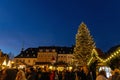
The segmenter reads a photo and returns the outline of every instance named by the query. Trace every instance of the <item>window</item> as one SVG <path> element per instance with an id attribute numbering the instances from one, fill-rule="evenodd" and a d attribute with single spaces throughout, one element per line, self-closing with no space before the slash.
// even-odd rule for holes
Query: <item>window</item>
<path id="1" fill-rule="evenodd" d="M 32 55 L 35 57 L 35 54 Z"/>
<path id="2" fill-rule="evenodd" d="M 46 52 L 49 52 L 49 49 L 46 49 Z"/>
<path id="3" fill-rule="evenodd" d="M 21 58 L 23 55 L 24 54 L 21 54 Z"/>
<path id="4" fill-rule="evenodd" d="M 38 51 L 43 52 L 43 50 L 41 49 Z"/>
<path id="5" fill-rule="evenodd" d="M 28 51 L 25 52 L 28 53 Z"/>
<path id="6" fill-rule="evenodd" d="M 16 59 L 16 63 L 20 60 Z"/>
<path id="7" fill-rule="evenodd" d="M 22 61 L 25 62 L 25 60 Z"/>
<path id="8" fill-rule="evenodd" d="M 52 52 L 55 52 L 55 49 L 53 49 Z"/>
<path id="9" fill-rule="evenodd" d="M 35 64 L 36 60 L 33 60 L 33 64 Z"/>
<path id="10" fill-rule="evenodd" d="M 27 54 L 27 57 L 29 57 L 29 54 Z"/>
<path id="11" fill-rule="evenodd" d="M 61 53 L 61 51 L 58 52 Z"/>
<path id="12" fill-rule="evenodd" d="M 30 60 L 28 60 L 28 63 L 30 63 Z"/>

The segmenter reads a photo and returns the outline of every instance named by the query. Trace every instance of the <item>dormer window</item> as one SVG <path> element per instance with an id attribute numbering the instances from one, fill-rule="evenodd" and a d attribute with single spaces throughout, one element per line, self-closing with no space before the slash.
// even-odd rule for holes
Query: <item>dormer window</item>
<path id="1" fill-rule="evenodd" d="M 53 49 L 52 52 L 55 52 L 55 49 Z"/>
<path id="2" fill-rule="evenodd" d="M 27 57 L 29 57 L 29 54 L 27 54 Z"/>
<path id="3" fill-rule="evenodd" d="M 43 50 L 41 49 L 38 51 L 43 52 Z"/>
<path id="4" fill-rule="evenodd" d="M 61 51 L 58 52 L 61 53 Z"/>
<path id="5" fill-rule="evenodd" d="M 49 49 L 46 49 L 46 52 L 49 52 Z"/>
<path id="6" fill-rule="evenodd" d="M 72 51 L 69 53 L 72 54 Z"/>
<path id="7" fill-rule="evenodd" d="M 32 55 L 35 57 L 35 54 Z"/>
<path id="8" fill-rule="evenodd" d="M 23 54 L 20 55 L 23 56 Z"/>

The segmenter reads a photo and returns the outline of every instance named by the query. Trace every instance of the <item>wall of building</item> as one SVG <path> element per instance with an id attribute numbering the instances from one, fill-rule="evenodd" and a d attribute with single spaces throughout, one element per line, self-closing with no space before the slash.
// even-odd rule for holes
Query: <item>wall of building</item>
<path id="1" fill-rule="evenodd" d="M 30 65 L 32 66 L 36 64 L 35 63 L 37 60 L 37 58 L 14 58 L 14 62 L 16 63 L 20 63 L 19 62 L 24 64 L 27 65 L 25 64 Z"/>

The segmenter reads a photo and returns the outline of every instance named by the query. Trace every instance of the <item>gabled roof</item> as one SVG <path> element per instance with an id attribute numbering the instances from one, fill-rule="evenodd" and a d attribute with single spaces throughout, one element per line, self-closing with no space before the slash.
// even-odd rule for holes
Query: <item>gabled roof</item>
<path id="1" fill-rule="evenodd" d="M 53 48 L 54 49 L 56 53 L 61 54 L 73 54 L 73 47 L 66 47 L 52 46 L 41 46 L 37 48 L 29 48 L 23 51 L 23 50 L 20 52 L 21 53 L 14 58 L 37 58 L 37 55 L 40 50 L 42 50 L 42 52 L 46 52 L 47 48 L 49 51 L 50 52 L 52 52 Z"/>
<path id="2" fill-rule="evenodd" d="M 15 57 L 16 58 L 37 58 L 38 48 L 29 48 L 24 51 L 21 51 L 20 54 Z"/>
<path id="3" fill-rule="evenodd" d="M 44 53 L 46 50 L 47 49 L 49 49 L 49 51 L 53 51 L 51 50 L 55 49 L 55 52 L 59 54 L 72 54 L 73 52 L 73 47 L 66 47 L 54 46 L 43 46 L 45 47 L 40 47 L 38 48 L 43 50 Z"/>
<path id="4" fill-rule="evenodd" d="M 94 49 L 97 51 L 99 57 L 103 57 L 105 55 L 103 51 L 101 49 L 97 48 Z"/>

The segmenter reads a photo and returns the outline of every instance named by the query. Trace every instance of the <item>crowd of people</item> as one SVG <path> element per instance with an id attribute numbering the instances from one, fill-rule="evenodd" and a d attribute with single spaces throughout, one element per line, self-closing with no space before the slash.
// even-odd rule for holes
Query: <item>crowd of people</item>
<path id="1" fill-rule="evenodd" d="M 106 76 L 106 72 L 103 70 L 101 70 L 95 77 L 94 74 L 86 67 L 84 67 L 77 69 L 68 70 L 64 69 L 63 71 L 53 70 L 45 68 L 39 68 L 35 69 L 31 67 L 24 69 L 6 69 L 6 68 L 1 71 L 0 72 L 0 80 L 120 80 L 120 71 L 117 69 L 116 68 L 113 72 L 112 70 L 112 77 L 111 75 L 108 79 Z"/>
<path id="2" fill-rule="evenodd" d="M 106 75 L 106 72 L 103 70 L 100 71 L 97 76 L 96 80 L 120 80 L 120 70 L 119 69 L 115 69 L 112 71 L 111 72 L 112 75 L 108 78 Z"/>
<path id="3" fill-rule="evenodd" d="M 69 70 L 64 69 L 63 71 L 53 70 L 52 70 L 45 68 L 39 68 L 35 69 L 31 67 L 24 69 L 3 69 L 0 73 L 0 80 L 92 80 L 89 70 L 86 68 L 75 69 Z"/>

